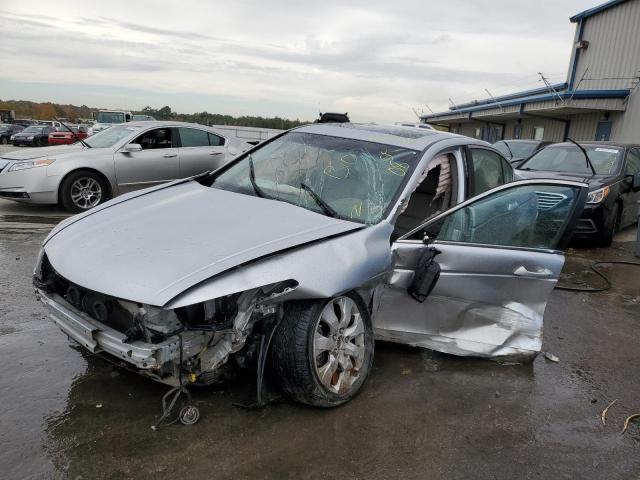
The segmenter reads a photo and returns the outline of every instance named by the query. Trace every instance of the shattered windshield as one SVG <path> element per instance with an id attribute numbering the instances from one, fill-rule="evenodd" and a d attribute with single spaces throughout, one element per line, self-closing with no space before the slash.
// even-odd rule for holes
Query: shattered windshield
<path id="1" fill-rule="evenodd" d="M 284 201 L 304 208 L 335 217 L 366 224 L 374 224 L 381 220 L 411 174 L 419 158 L 419 152 L 399 147 L 357 140 L 314 134 L 291 132 L 254 151 L 217 177 L 212 187 Z"/>

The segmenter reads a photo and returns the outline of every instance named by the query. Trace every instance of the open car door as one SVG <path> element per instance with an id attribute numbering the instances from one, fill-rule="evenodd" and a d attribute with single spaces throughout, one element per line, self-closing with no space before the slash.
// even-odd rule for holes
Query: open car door
<path id="1" fill-rule="evenodd" d="M 541 350 L 544 309 L 564 264 L 562 249 L 566 246 L 585 204 L 588 188 L 583 183 L 549 180 L 524 180 L 503 185 L 468 200 L 432 219 L 398 239 L 392 246 L 395 260 L 394 270 L 389 274 L 374 321 L 375 334 L 378 339 L 420 346 L 451 354 L 487 357 L 518 356 L 531 356 Z"/>

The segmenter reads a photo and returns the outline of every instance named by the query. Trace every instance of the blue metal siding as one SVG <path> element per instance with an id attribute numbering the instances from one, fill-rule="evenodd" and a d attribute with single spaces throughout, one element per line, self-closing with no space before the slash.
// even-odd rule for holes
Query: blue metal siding
<path id="1" fill-rule="evenodd" d="M 504 107 L 514 105 L 538 102 L 559 99 L 589 99 L 618 98 L 623 99 L 629 97 L 630 89 L 621 89 L 619 90 L 589 90 L 567 91 L 561 92 L 557 95 L 553 94 L 526 96 L 528 97 L 517 97 L 511 100 L 500 103 Z M 488 105 L 481 105 L 465 108 L 459 108 L 458 110 L 438 113 L 421 117 L 425 119 L 446 115 L 453 113 L 464 113 L 496 108 L 498 106 L 493 102 Z"/>

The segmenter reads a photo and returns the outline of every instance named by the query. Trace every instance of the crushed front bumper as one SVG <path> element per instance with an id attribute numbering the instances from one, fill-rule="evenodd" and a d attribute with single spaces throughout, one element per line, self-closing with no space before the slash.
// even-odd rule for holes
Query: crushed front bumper
<path id="1" fill-rule="evenodd" d="M 50 317 L 67 336 L 77 342 L 92 353 L 105 353 L 110 355 L 112 360 L 120 360 L 159 381 L 169 383 L 157 374 L 162 368 L 165 363 L 174 361 L 179 355 L 180 351 L 179 338 L 175 336 L 157 344 L 153 344 L 140 341 L 125 342 L 126 335 L 99 322 L 75 308 L 59 295 L 48 293 L 36 287 L 36 297 L 48 308 Z"/>

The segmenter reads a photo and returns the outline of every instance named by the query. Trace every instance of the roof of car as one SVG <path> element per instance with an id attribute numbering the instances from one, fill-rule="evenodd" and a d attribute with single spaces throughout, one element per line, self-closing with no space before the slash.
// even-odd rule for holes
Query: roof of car
<path id="1" fill-rule="evenodd" d="M 632 143 L 621 142 L 605 141 L 588 141 L 584 142 L 577 142 L 583 146 L 607 146 L 623 148 L 623 149 L 636 147 L 640 146 L 640 145 Z M 553 146 L 559 146 L 574 145 L 570 142 L 561 142 L 553 144 Z"/>
<path id="2" fill-rule="evenodd" d="M 312 124 L 299 127 L 294 131 L 306 133 L 321 134 L 340 137 L 393 145 L 418 150 L 422 150 L 439 141 L 451 138 L 466 138 L 459 135 L 436 130 L 409 128 L 396 125 L 391 125 L 371 123 L 343 123 L 341 124 Z"/>
<path id="3" fill-rule="evenodd" d="M 226 135 L 214 127 L 210 127 L 205 125 L 200 124 L 176 121 L 162 121 L 158 120 L 148 121 L 133 121 L 118 125 L 135 126 L 147 128 L 160 127 L 184 127 L 203 128 L 211 131 L 222 136 Z"/>

